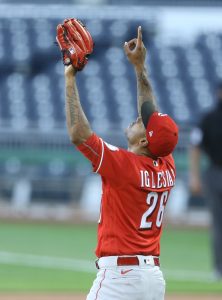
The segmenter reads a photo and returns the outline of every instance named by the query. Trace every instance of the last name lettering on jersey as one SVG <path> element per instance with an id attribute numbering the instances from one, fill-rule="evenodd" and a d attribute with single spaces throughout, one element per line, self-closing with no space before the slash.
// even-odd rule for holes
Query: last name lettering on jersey
<path id="1" fill-rule="evenodd" d="M 169 169 L 171 170 L 167 170 L 154 173 L 154 172 L 146 170 L 140 170 L 141 186 L 143 188 L 145 187 L 150 188 L 159 189 L 171 187 L 175 185 L 175 175 L 173 169 Z"/>

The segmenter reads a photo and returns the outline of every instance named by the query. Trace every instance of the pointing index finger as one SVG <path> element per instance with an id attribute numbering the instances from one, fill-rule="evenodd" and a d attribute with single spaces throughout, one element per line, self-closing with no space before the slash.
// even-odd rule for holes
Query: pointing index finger
<path id="1" fill-rule="evenodd" d="M 130 51 L 129 50 L 129 46 L 127 42 L 125 42 L 124 45 L 124 50 L 127 55 Z"/>
<path id="2" fill-rule="evenodd" d="M 140 25 L 138 28 L 137 42 L 137 46 L 141 46 L 142 44 L 142 29 Z"/>

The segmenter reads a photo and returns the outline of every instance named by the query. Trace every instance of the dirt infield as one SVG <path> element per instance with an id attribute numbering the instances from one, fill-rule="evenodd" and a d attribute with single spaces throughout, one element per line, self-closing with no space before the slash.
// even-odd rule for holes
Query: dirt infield
<path id="1" fill-rule="evenodd" d="M 85 295 L 65 294 L 64 295 L 60 294 L 61 295 L 55 294 L 36 295 L 28 294 L 18 294 L 20 295 L 12 294 L 7 294 L 3 295 L 4 294 L 0 295 L 0 300 L 84 300 L 86 299 Z M 165 300 L 222 300 L 222 295 L 213 295 L 215 296 L 207 295 L 209 296 L 203 295 L 168 295 Z"/>

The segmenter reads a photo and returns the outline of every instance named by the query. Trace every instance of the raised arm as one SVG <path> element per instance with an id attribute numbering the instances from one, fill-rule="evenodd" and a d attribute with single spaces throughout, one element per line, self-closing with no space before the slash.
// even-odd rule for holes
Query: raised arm
<path id="1" fill-rule="evenodd" d="M 80 102 L 78 90 L 77 88 L 75 76 L 76 76 L 76 72 L 71 65 L 65 68 L 65 82 L 66 104 L 66 118 L 67 126 L 71 142 L 78 145 L 86 141 L 92 133 L 89 122 L 88 121 L 83 110 Z"/>
<path id="2" fill-rule="evenodd" d="M 137 101 L 138 113 L 140 117 L 141 115 L 141 108 L 143 103 L 145 102 L 149 102 L 151 106 L 153 106 L 154 110 L 157 110 L 156 102 L 148 76 L 145 64 L 146 54 L 146 49 L 143 43 L 142 38 L 142 30 L 140 25 L 138 28 L 138 34 L 137 38 L 133 39 L 128 42 L 125 42 L 124 47 L 125 53 L 129 60 L 132 64 L 134 66 L 137 80 Z"/>

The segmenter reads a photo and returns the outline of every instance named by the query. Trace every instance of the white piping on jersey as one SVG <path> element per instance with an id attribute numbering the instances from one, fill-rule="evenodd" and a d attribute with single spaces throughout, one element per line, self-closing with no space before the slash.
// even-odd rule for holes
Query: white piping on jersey
<path id="1" fill-rule="evenodd" d="M 100 140 L 102 144 L 102 152 L 100 162 L 98 167 L 96 171 L 94 172 L 97 173 L 98 172 L 101 166 L 103 160 L 104 152 L 104 144 L 102 139 L 100 137 Z"/>
<path id="2" fill-rule="evenodd" d="M 100 156 L 99 155 L 96 151 L 95 153 L 95 150 L 85 143 L 83 143 L 83 145 L 90 149 L 96 156 Z"/>

